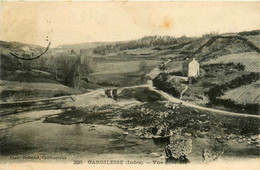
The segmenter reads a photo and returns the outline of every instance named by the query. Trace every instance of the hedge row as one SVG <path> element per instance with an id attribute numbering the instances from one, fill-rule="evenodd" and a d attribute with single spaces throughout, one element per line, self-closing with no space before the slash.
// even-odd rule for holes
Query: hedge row
<path id="1" fill-rule="evenodd" d="M 259 73 L 251 73 L 249 74 L 243 75 L 227 83 L 219 85 L 216 85 L 208 91 L 207 95 L 208 95 L 210 100 L 212 104 L 226 107 L 231 108 L 237 110 L 238 108 L 241 112 L 241 110 L 251 114 L 258 114 L 259 110 L 259 105 L 257 104 L 241 104 L 235 103 L 235 101 L 228 99 L 222 99 L 220 98 L 226 91 L 239 87 L 243 85 L 247 85 L 257 81 L 258 79 L 259 81 Z"/>

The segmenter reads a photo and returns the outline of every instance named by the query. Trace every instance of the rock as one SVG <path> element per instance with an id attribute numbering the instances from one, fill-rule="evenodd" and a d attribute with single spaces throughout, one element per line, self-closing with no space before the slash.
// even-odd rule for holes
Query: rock
<path id="1" fill-rule="evenodd" d="M 260 136 L 256 136 L 258 135 L 254 136 L 253 136 L 249 139 L 251 143 L 259 145 L 260 141 Z"/>
<path id="2" fill-rule="evenodd" d="M 167 145 L 165 149 L 167 159 L 168 158 L 181 159 L 186 158 L 186 156 L 190 154 L 192 151 L 192 140 L 190 139 L 186 139 L 180 138 L 182 139 L 175 139 L 174 141 Z"/>
<path id="3" fill-rule="evenodd" d="M 140 135 L 140 138 L 143 139 L 151 139 L 153 137 L 151 135 L 147 133 L 144 133 Z"/>
<path id="4" fill-rule="evenodd" d="M 166 137 L 170 136 L 172 135 L 172 131 L 171 133 L 169 126 L 165 123 L 161 124 L 159 124 L 155 126 L 152 130 L 152 132 L 153 136 L 158 138 L 159 137 L 163 138 Z"/>
<path id="5" fill-rule="evenodd" d="M 141 130 L 142 127 L 137 127 L 133 128 L 128 128 L 129 131 L 136 131 Z"/>
<path id="6" fill-rule="evenodd" d="M 237 141 L 240 143 L 243 143 L 245 140 L 243 138 L 239 138 Z"/>
<path id="7" fill-rule="evenodd" d="M 122 133 L 125 135 L 126 135 L 130 134 L 127 132 Z"/>
<path id="8" fill-rule="evenodd" d="M 215 155 L 211 150 L 205 149 L 204 149 L 202 154 L 203 162 L 211 162 L 217 159 L 216 153 Z"/>
<path id="9" fill-rule="evenodd" d="M 190 133 L 186 133 L 183 135 L 188 136 L 192 136 L 192 134 Z"/>
<path id="10" fill-rule="evenodd" d="M 163 159 L 167 158 L 166 157 L 162 155 L 163 156 L 158 157 L 162 159 Z"/>
<path id="11" fill-rule="evenodd" d="M 216 137 L 215 140 L 220 143 L 224 143 L 226 141 L 221 137 Z"/>
<path id="12" fill-rule="evenodd" d="M 118 140 L 115 139 L 108 139 L 109 142 L 114 142 Z"/>
<path id="13" fill-rule="evenodd" d="M 157 153 L 153 153 L 155 152 L 149 154 L 151 155 L 148 156 L 155 157 L 159 157 L 161 156 Z"/>
<path id="14" fill-rule="evenodd" d="M 181 132 L 183 128 L 179 127 L 177 128 L 176 128 L 173 130 L 172 131 L 173 134 L 179 134 Z"/>
<path id="15" fill-rule="evenodd" d="M 126 129 L 128 128 L 122 125 L 118 124 L 117 123 L 117 127 L 122 129 Z"/>

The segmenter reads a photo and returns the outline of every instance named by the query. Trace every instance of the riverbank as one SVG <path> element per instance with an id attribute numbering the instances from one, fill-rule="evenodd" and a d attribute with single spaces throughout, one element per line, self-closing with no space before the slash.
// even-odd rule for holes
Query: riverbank
<path id="1" fill-rule="evenodd" d="M 219 157 L 239 157 L 243 156 L 248 157 L 258 157 L 260 154 L 258 149 L 259 145 L 259 126 L 260 122 L 259 118 L 254 118 L 234 117 L 230 115 L 223 115 L 213 114 L 206 111 L 202 111 L 184 106 L 163 101 L 159 102 L 151 102 L 125 108 L 119 108 L 111 106 L 96 107 L 91 109 L 85 108 L 71 108 L 58 115 L 45 118 L 44 123 L 56 123 L 65 125 L 80 124 L 93 124 L 93 129 L 95 129 L 95 125 L 104 125 L 113 127 L 115 126 L 125 130 L 124 135 L 133 135 L 144 140 L 151 140 L 160 144 L 160 148 L 163 150 L 167 143 L 179 137 L 192 139 L 193 145 L 192 159 L 201 159 L 202 151 L 206 149 L 210 150 Z M 153 132 L 156 127 L 164 128 L 166 124 L 173 134 L 168 141 L 156 140 L 153 139 Z M 164 155 L 164 151 L 159 154 Z"/>

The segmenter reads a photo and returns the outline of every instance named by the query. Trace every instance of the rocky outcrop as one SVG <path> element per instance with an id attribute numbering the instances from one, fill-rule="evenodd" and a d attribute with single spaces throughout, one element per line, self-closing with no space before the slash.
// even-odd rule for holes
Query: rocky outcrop
<path id="1" fill-rule="evenodd" d="M 189 155 L 192 151 L 192 140 L 190 139 L 186 139 L 180 138 L 182 139 L 176 139 L 172 142 L 166 146 L 165 151 L 167 158 L 173 158 L 177 160 L 179 160 L 186 159 L 187 155 Z"/>
<path id="2" fill-rule="evenodd" d="M 208 163 L 206 162 L 211 162 L 217 159 L 217 155 L 212 152 L 211 150 L 205 149 L 204 149 L 202 154 L 203 162 Z"/>
<path id="3" fill-rule="evenodd" d="M 161 123 L 163 124 L 159 124 L 155 126 L 152 130 L 153 137 L 156 138 L 163 138 L 168 137 L 172 135 L 172 133 L 169 127 L 166 123 Z"/>

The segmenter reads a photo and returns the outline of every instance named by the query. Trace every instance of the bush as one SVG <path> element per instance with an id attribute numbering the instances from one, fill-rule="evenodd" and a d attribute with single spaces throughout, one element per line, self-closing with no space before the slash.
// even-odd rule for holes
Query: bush
<path id="1" fill-rule="evenodd" d="M 259 78 L 259 74 L 257 73 L 249 73 L 251 74 L 242 75 L 242 76 L 235 79 L 234 79 L 228 83 L 227 83 L 220 85 L 216 85 L 208 91 L 207 95 L 208 95 L 210 100 L 213 104 L 222 106 L 234 109 L 244 110 L 251 113 L 257 113 L 259 112 L 259 108 L 258 104 L 237 104 L 233 101 L 229 99 L 222 99 L 220 98 L 226 91 L 239 87 L 243 85 L 247 85 L 257 81 Z"/>
<path id="2" fill-rule="evenodd" d="M 170 75 L 177 76 L 186 76 L 180 71 L 176 71 L 178 72 L 173 72 L 169 73 Z"/>
<path id="3" fill-rule="evenodd" d="M 159 46 L 166 45 L 181 44 L 186 43 L 192 39 L 184 36 L 177 38 L 169 36 L 147 36 L 137 40 L 125 42 L 122 42 L 110 44 L 105 45 L 94 48 L 94 53 L 102 55 L 105 55 L 112 52 L 116 52 L 124 50 L 135 49 L 140 48 L 151 47 L 155 47 L 155 50 L 159 50 L 162 49 L 157 47 Z"/>
<path id="4" fill-rule="evenodd" d="M 254 30 L 252 31 L 246 31 L 238 33 L 238 35 L 245 36 L 250 36 L 259 35 L 260 34 L 260 30 Z"/>
<path id="5" fill-rule="evenodd" d="M 180 95 L 180 92 L 174 87 L 172 83 L 167 81 L 168 79 L 168 74 L 166 73 L 162 73 L 160 74 L 156 77 L 153 80 L 153 84 L 157 89 L 162 90 L 174 96 L 174 97 L 178 97 L 179 99 Z"/>

